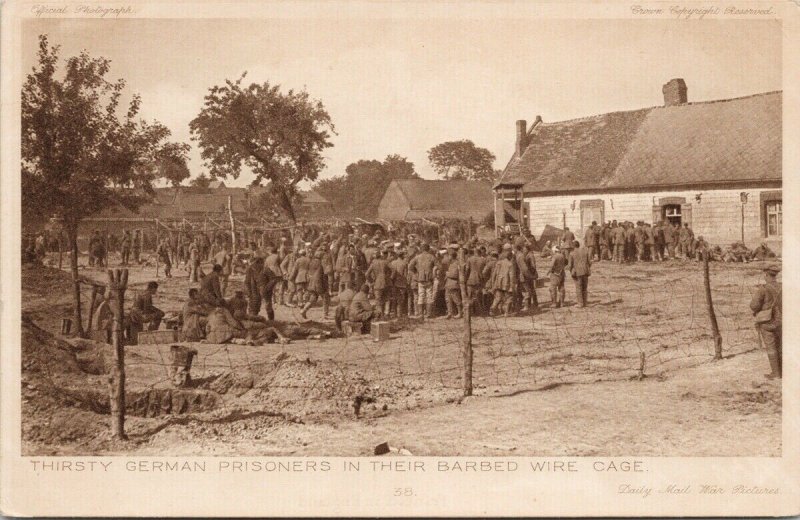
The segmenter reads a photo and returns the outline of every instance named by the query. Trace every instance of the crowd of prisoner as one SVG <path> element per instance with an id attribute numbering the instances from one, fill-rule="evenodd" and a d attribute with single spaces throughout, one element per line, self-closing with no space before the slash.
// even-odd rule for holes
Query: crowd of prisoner
<path id="1" fill-rule="evenodd" d="M 220 342 L 245 338 L 256 341 L 289 341 L 275 326 L 275 304 L 298 309 L 297 316 L 306 322 L 310 308 L 320 304 L 324 320 L 332 318 L 340 332 L 346 323 L 366 333 L 374 319 L 434 318 L 460 318 L 465 296 L 473 315 L 505 317 L 538 309 L 537 281 L 546 278 L 553 309 L 565 304 L 565 286 L 568 275 L 574 282 L 576 304 L 582 308 L 588 304 L 588 285 L 592 262 L 611 261 L 619 263 L 701 259 L 705 252 L 714 260 L 724 260 L 735 251 L 712 248 L 701 236 L 696 237 L 688 224 L 611 222 L 602 225 L 592 222 L 580 239 L 567 227 L 558 238 L 545 243 L 538 254 L 533 241 L 521 236 L 479 242 L 469 230 L 442 231 L 433 226 L 410 227 L 402 224 L 371 228 L 371 233 L 358 234 L 354 227 L 307 226 L 295 233 L 294 243 L 287 233 L 263 232 L 237 236 L 237 248 L 248 259 L 244 269 L 244 289 L 226 300 L 227 286 L 236 266 L 230 235 L 226 232 L 169 234 L 156 243 L 156 253 L 167 277 L 171 277 L 172 264 L 184 266 L 196 287 L 191 289 L 180 319 L 186 339 Z M 151 282 L 148 289 L 137 295 L 128 314 L 130 330 L 157 329 L 164 313 L 152 304 L 158 283 Z M 142 262 L 142 233 L 124 231 L 115 242 L 123 266 Z M 757 326 L 769 353 L 774 375 L 780 373 L 780 318 Z M 96 230 L 89 241 L 90 265 L 107 266 L 107 240 Z M 763 307 L 775 308 L 774 267 L 770 267 L 774 279 L 758 292 L 761 301 L 752 303 L 754 315 Z M 771 258 L 775 256 L 765 245 L 746 253 L 746 260 Z M 96 322 L 110 324 L 111 306 L 106 304 Z M 201 264 L 211 262 L 211 272 L 204 274 Z"/>

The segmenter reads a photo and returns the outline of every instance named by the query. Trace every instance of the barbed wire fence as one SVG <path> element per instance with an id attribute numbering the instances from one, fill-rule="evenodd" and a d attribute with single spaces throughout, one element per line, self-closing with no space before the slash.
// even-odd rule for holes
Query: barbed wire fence
<path id="1" fill-rule="evenodd" d="M 376 342 L 371 335 L 352 334 L 341 338 L 313 339 L 322 328 L 304 331 L 310 338 L 293 340 L 289 345 L 186 344 L 199 350 L 191 369 L 192 384 L 177 388 L 173 381 L 170 345 L 129 345 L 113 352 L 123 352 L 123 402 L 119 404 L 118 378 L 114 373 L 107 392 L 100 388 L 95 393 L 108 396 L 105 400 L 89 399 L 90 409 L 117 417 L 121 413 L 170 421 L 219 421 L 223 417 L 246 417 L 253 413 L 270 413 L 292 420 L 308 416 L 336 419 L 385 414 L 461 400 L 465 392 L 464 321 L 436 319 L 423 321 L 398 321 L 388 340 Z M 555 309 L 549 301 L 548 288 L 538 288 L 540 310 L 507 318 L 471 315 L 471 386 L 478 395 L 502 397 L 564 385 L 590 385 L 595 383 L 668 378 L 693 367 L 714 362 L 716 347 L 705 296 L 702 263 L 686 262 L 678 264 L 643 263 L 632 268 L 603 263 L 592 270 L 588 308 L 571 304 Z M 722 344 L 722 361 L 760 348 L 748 303 L 760 280 L 760 271 L 744 264 L 712 263 L 710 288 Z M 58 376 L 47 371 L 44 376 L 56 388 L 66 388 Z M 109 287 L 122 284 L 123 277 L 114 272 Z M 574 300 L 574 290 L 567 278 L 567 300 Z M 86 391 L 69 395 L 76 400 L 87 399 Z M 304 323 L 290 325 L 303 333 Z M 292 309 L 298 323 L 300 309 Z"/>
<path id="2" fill-rule="evenodd" d="M 185 389 L 176 389 L 172 382 L 170 345 L 127 346 L 124 350 L 124 374 L 128 403 L 113 407 L 119 394 L 111 394 L 113 414 L 128 411 L 148 417 L 214 410 L 241 415 L 243 409 L 298 416 L 306 413 L 358 417 L 371 404 L 378 414 L 460 400 L 473 387 L 478 394 L 504 396 L 557 386 L 668 377 L 673 373 L 715 361 L 717 349 L 704 289 L 702 263 L 686 262 L 678 269 L 662 269 L 657 263 L 635 270 L 612 266 L 596 269 L 590 278 L 589 306 L 584 309 L 572 304 L 555 309 L 549 301 L 547 288 L 539 288 L 540 310 L 507 318 L 472 314 L 470 322 L 471 345 L 465 345 L 464 321 L 440 319 L 402 322 L 386 341 L 375 341 L 371 335 L 354 334 L 329 340 L 299 339 L 287 345 L 194 345 L 198 351 L 191 369 L 193 383 Z M 758 349 L 759 341 L 748 305 L 759 278 L 750 270 L 723 264 L 712 264 L 711 294 L 722 345 L 723 360 Z M 567 278 L 567 300 L 574 294 Z M 471 370 L 465 370 L 465 359 L 472 359 Z M 466 348 L 471 348 L 471 357 L 463 356 Z"/>

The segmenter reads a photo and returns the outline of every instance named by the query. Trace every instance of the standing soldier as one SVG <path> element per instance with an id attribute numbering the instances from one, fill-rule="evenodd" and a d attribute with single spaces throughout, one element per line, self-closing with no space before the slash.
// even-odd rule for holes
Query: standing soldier
<path id="1" fill-rule="evenodd" d="M 575 237 L 568 227 L 565 226 L 564 230 L 561 236 L 560 243 L 561 248 L 568 254 L 572 250 Z"/>
<path id="2" fill-rule="evenodd" d="M 127 229 L 123 233 L 122 239 L 120 244 L 121 260 L 121 265 L 127 266 L 129 262 L 131 250 L 131 240 L 130 233 Z"/>
<path id="3" fill-rule="evenodd" d="M 274 309 L 273 304 L 275 288 L 283 282 L 283 273 L 281 269 L 279 256 L 274 247 L 268 245 L 266 248 L 266 257 L 259 281 L 259 286 L 269 320 L 274 322 Z"/>
<path id="4" fill-rule="evenodd" d="M 259 281 L 264 267 L 264 259 L 259 253 L 246 269 L 244 283 L 248 301 L 248 314 L 253 315 L 259 315 L 261 307 L 261 293 Z"/>
<path id="5" fill-rule="evenodd" d="M 611 260 L 611 252 L 613 247 L 612 238 L 612 229 L 609 223 L 606 222 L 602 227 L 600 234 L 600 260 Z"/>
<path id="6" fill-rule="evenodd" d="M 412 259 L 409 264 L 409 272 L 414 274 L 417 281 L 418 295 L 417 308 L 417 316 L 422 318 L 431 317 L 432 307 L 434 299 L 433 287 L 435 258 L 430 252 L 430 247 L 428 243 L 423 243 L 421 252 Z"/>
<path id="7" fill-rule="evenodd" d="M 614 247 L 613 260 L 618 263 L 623 263 L 624 259 L 626 238 L 624 226 L 620 223 L 613 228 L 612 234 L 613 246 Z"/>
<path id="8" fill-rule="evenodd" d="M 393 313 L 398 319 L 408 316 L 408 264 L 405 258 L 405 252 L 401 250 L 396 254 L 392 252 L 392 258 L 389 264 L 391 272 L 391 289 L 392 293 L 390 309 L 390 313 Z"/>
<path id="9" fill-rule="evenodd" d="M 169 243 L 167 238 L 164 238 L 158 246 L 156 253 L 159 259 L 164 265 L 164 270 L 166 278 L 172 278 L 171 269 L 172 265 L 169 252 Z"/>
<path id="10" fill-rule="evenodd" d="M 593 221 L 591 226 L 588 226 L 585 232 L 584 237 L 584 243 L 588 249 L 591 258 L 593 259 L 596 252 L 595 245 L 595 226 L 597 222 Z"/>
<path id="11" fill-rule="evenodd" d="M 570 253 L 568 267 L 571 272 L 576 288 L 576 298 L 581 308 L 586 307 L 588 300 L 588 281 L 590 274 L 591 259 L 589 256 L 588 249 L 584 246 L 582 248 L 577 240 L 575 243 L 575 250 Z"/>
<path id="12" fill-rule="evenodd" d="M 391 286 L 388 281 L 392 278 L 388 263 L 384 257 L 383 251 L 377 249 L 372 253 L 373 259 L 366 273 L 366 278 L 371 285 L 372 291 L 376 300 L 376 315 L 380 317 L 384 315 L 384 308 L 387 302 L 387 297 Z"/>
<path id="13" fill-rule="evenodd" d="M 292 300 L 295 294 L 295 289 L 294 282 L 291 276 L 296 262 L 296 254 L 293 249 L 287 249 L 287 252 L 280 265 L 281 271 L 283 273 L 284 279 L 283 289 L 281 295 L 281 303 L 286 305 L 288 307 L 294 307 Z"/>
<path id="14" fill-rule="evenodd" d="M 323 302 L 323 311 L 324 319 L 328 319 L 329 306 L 330 300 L 329 289 L 327 285 L 327 277 L 324 272 L 324 268 L 322 259 L 323 253 L 322 249 L 317 249 L 308 263 L 307 290 L 309 296 L 307 301 L 300 314 L 303 319 L 308 320 L 307 311 L 321 298 Z"/>
<path id="15" fill-rule="evenodd" d="M 198 276 L 200 268 L 200 250 L 196 240 L 193 240 L 189 247 L 189 279 L 190 283 L 194 283 L 198 281 Z"/>
<path id="16" fill-rule="evenodd" d="M 482 285 L 483 288 L 481 297 L 482 299 L 482 307 L 487 311 L 487 315 L 492 306 L 492 302 L 494 282 L 495 268 L 498 261 L 498 253 L 496 249 L 492 247 L 486 259 L 486 261 L 481 273 Z"/>
<path id="17" fill-rule="evenodd" d="M 134 233 L 132 241 L 132 251 L 133 259 L 136 264 L 140 264 L 140 258 L 142 247 L 142 237 L 141 230 L 137 229 Z"/>
<path id="18" fill-rule="evenodd" d="M 494 268 L 493 285 L 493 300 L 490 312 L 490 315 L 494 315 L 502 308 L 505 317 L 509 317 L 514 295 L 517 285 L 516 271 L 513 260 L 513 253 L 511 244 L 504 244 L 502 253 Z"/>
<path id="19" fill-rule="evenodd" d="M 771 369 L 771 373 L 764 376 L 769 379 L 782 378 L 782 290 L 781 285 L 776 278 L 781 269 L 776 265 L 771 265 L 764 269 L 766 283 L 758 288 L 749 305 L 755 318 L 755 325 L 761 342 L 766 351 Z"/>
<path id="20" fill-rule="evenodd" d="M 646 238 L 645 235 L 643 222 L 638 221 L 634 230 L 634 234 L 636 251 L 636 257 L 635 257 L 637 261 L 642 261 L 644 257 L 645 245 Z"/>
<path id="21" fill-rule="evenodd" d="M 645 253 L 649 261 L 653 261 L 656 260 L 655 247 L 655 237 L 653 228 L 647 223 L 643 223 L 643 229 L 645 248 Z"/>
<path id="22" fill-rule="evenodd" d="M 565 297 L 565 271 L 567 264 L 567 260 L 559 248 L 553 255 L 552 260 L 552 264 L 549 271 L 549 288 L 551 301 L 555 308 L 559 308 L 563 305 Z"/>
<path id="23" fill-rule="evenodd" d="M 666 242 L 664 233 L 665 227 L 665 223 L 662 221 L 658 221 L 654 227 L 653 232 L 654 236 L 655 250 L 655 256 L 654 260 L 665 261 L 665 244 Z"/>
<path id="24" fill-rule="evenodd" d="M 467 304 L 475 307 L 478 313 L 483 313 L 483 307 L 481 299 L 484 280 L 482 274 L 487 261 L 485 255 L 485 248 L 482 246 L 475 250 L 473 254 L 468 257 L 467 262 L 467 274 L 466 287 L 468 300 Z"/>
<path id="25" fill-rule="evenodd" d="M 689 232 L 688 223 L 682 228 L 680 228 L 679 235 L 679 252 L 684 259 L 689 258 L 689 252 L 691 245 L 692 238 L 690 237 Z"/>
<path id="26" fill-rule="evenodd" d="M 627 262 L 631 262 L 635 259 L 636 253 L 636 233 L 632 222 L 626 222 L 625 225 L 626 250 L 625 255 L 625 259 Z"/>
<path id="27" fill-rule="evenodd" d="M 338 292 L 342 292 L 349 287 L 352 287 L 353 277 L 354 258 L 353 254 L 355 249 L 353 245 L 349 244 L 341 247 L 337 256 L 335 268 L 338 276 L 339 283 Z"/>
<path id="28" fill-rule="evenodd" d="M 459 262 L 457 256 L 458 247 L 451 245 L 449 252 L 449 257 L 445 274 L 446 279 L 444 286 L 445 292 L 447 313 L 446 318 L 448 319 L 461 317 L 461 310 L 462 302 L 459 279 Z"/>
<path id="29" fill-rule="evenodd" d="M 233 260 L 231 254 L 230 254 L 226 245 L 214 256 L 214 263 L 222 266 L 222 270 L 220 278 L 221 290 L 223 297 L 224 297 L 228 286 L 230 277 L 233 271 L 233 265 L 232 267 Z"/>
<path id="30" fill-rule="evenodd" d="M 302 308 L 305 300 L 305 294 L 308 281 L 310 259 L 308 257 L 305 249 L 301 249 L 295 262 L 292 270 L 290 274 L 290 280 L 294 281 L 294 286 L 296 297 L 297 306 Z"/>

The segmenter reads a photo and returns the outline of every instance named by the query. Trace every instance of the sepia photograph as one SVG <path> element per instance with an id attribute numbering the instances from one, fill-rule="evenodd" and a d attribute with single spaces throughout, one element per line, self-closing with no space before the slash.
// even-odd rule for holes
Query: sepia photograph
<path id="1" fill-rule="evenodd" d="M 33 17 L 22 21 L 21 152 L 21 450 L 23 455 L 446 456 L 679 456 L 780 457 L 782 450 L 782 111 L 781 24 L 759 20 L 356 20 L 343 25 L 315 19 L 91 19 Z"/>

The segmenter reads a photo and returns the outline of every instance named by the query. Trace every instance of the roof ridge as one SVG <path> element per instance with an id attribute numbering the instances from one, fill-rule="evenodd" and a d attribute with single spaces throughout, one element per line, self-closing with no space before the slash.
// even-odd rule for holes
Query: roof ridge
<path id="1" fill-rule="evenodd" d="M 658 109 L 673 108 L 676 106 L 689 106 L 711 104 L 734 101 L 756 97 L 778 94 L 782 94 L 782 90 L 774 90 L 730 98 L 689 102 L 684 104 L 672 106 L 657 105 L 653 106 L 627 110 L 620 110 L 596 114 L 575 118 L 549 122 L 543 121 L 538 125 L 531 128 L 530 136 L 533 132 L 534 128 L 544 125 L 551 126 L 559 124 L 577 122 L 601 117 L 614 114 L 624 114 L 642 111 Z"/>

